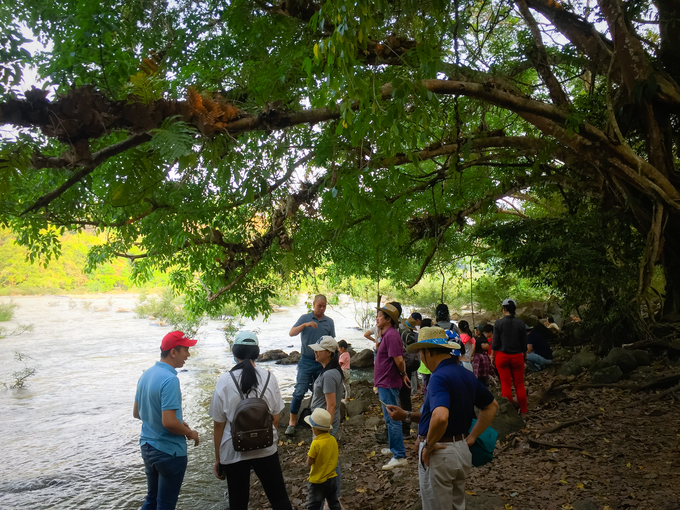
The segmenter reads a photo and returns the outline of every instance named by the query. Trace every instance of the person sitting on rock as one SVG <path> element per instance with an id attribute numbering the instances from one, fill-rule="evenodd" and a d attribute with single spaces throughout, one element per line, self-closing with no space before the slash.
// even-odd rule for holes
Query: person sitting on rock
<path id="1" fill-rule="evenodd" d="M 552 363 L 553 355 L 546 338 L 550 335 L 550 331 L 544 325 L 539 323 L 527 336 L 527 346 L 526 367 L 531 372 L 539 372 Z"/>

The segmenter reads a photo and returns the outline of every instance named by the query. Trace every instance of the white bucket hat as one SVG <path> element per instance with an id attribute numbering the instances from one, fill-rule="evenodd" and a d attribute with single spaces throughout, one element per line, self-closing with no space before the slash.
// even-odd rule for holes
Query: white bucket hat
<path id="1" fill-rule="evenodd" d="M 318 408 L 313 411 L 311 415 L 304 418 L 305 422 L 312 427 L 322 430 L 329 431 L 332 429 L 332 420 L 331 416 L 329 412 L 321 408 Z"/>

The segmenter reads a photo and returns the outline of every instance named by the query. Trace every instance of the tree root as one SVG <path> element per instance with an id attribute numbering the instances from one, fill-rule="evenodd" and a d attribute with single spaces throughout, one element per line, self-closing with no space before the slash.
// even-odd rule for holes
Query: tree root
<path id="1" fill-rule="evenodd" d="M 527 438 L 528 442 L 531 446 L 537 446 L 535 447 L 541 446 L 551 448 L 575 449 L 579 450 L 583 448 L 582 446 L 568 445 L 560 444 L 556 444 L 545 442 L 540 441 L 531 438 Z"/>
<path id="2" fill-rule="evenodd" d="M 674 374 L 643 384 L 619 383 L 578 383 L 566 384 L 549 388 L 546 393 L 555 392 L 563 390 L 571 390 L 573 391 L 588 388 L 608 388 L 627 389 L 633 392 L 644 391 L 678 381 L 680 381 L 680 373 Z"/>
<path id="3" fill-rule="evenodd" d="M 545 430 L 540 431 L 537 433 L 539 436 L 555 432 L 562 429 L 603 415 L 608 414 L 604 411 L 599 411 L 576 419 L 561 423 L 559 423 Z M 613 411 L 620 411 L 659 400 L 670 394 L 680 391 L 680 384 L 675 386 L 652 397 L 638 400 L 612 410 Z M 677 378 L 674 380 L 680 380 L 680 374 L 676 374 L 675 376 L 670 376 Z"/>

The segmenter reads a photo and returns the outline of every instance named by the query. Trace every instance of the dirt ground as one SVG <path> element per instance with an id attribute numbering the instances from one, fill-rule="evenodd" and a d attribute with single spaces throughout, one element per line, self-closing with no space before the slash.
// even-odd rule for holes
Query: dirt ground
<path id="1" fill-rule="evenodd" d="M 498 444 L 493 462 L 471 471 L 466 486 L 468 509 L 616 510 L 621 509 L 680 510 L 680 390 L 651 402 L 664 388 L 643 392 L 634 392 L 617 388 L 578 388 L 546 392 L 546 388 L 577 382 L 581 379 L 555 377 L 556 366 L 543 372 L 527 376 L 526 385 L 529 396 L 529 409 L 526 428 L 509 436 L 507 441 Z M 406 442 L 408 467 L 384 472 L 380 467 L 390 458 L 380 455 L 381 444 L 375 440 L 376 422 L 382 431 L 379 403 L 367 384 L 356 383 L 357 398 L 368 401 L 367 419 L 351 420 L 342 426 L 339 442 L 342 473 L 342 503 L 347 510 L 420 509 L 416 455 L 415 434 Z M 295 437 L 280 442 L 279 453 L 292 504 L 295 509 L 306 509 L 308 467 L 305 462 L 312 431 L 300 427 Z M 253 479 L 250 508 L 270 508 L 260 484 Z M 658 363 L 652 367 L 660 376 L 677 373 L 679 369 Z M 550 433 L 544 433 L 550 428 L 584 416 L 591 418 Z M 414 399 L 414 410 L 422 403 L 422 395 Z M 626 409 L 618 409 L 634 402 L 639 403 Z"/>

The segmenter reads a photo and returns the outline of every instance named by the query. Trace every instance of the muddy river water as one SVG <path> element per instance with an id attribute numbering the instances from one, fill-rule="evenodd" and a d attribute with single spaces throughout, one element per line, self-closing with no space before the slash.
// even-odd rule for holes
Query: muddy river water
<path id="1" fill-rule="evenodd" d="M 26 382 L 26 389 L 6 389 L 0 385 L 0 435 L 2 447 L 0 466 L 0 509 L 139 509 L 147 489 L 138 442 L 141 422 L 131 417 L 137 378 L 158 359 L 160 340 L 172 328 L 159 326 L 147 319 L 136 318 L 135 313 L 116 313 L 119 308 L 132 310 L 137 303 L 136 296 L 114 295 L 77 298 L 65 296 L 19 297 L 12 300 L 17 306 L 13 320 L 0 325 L 9 332 L 19 324 L 33 324 L 33 331 L 0 339 L 4 360 L 0 367 L 0 382 L 10 384 L 14 379 L 12 374 L 24 366 L 12 358 L 15 351 L 31 356 L 28 365 L 37 368 L 36 374 Z M 201 441 L 198 447 L 189 446 L 189 463 L 178 505 L 179 509 L 196 510 L 225 509 L 226 483 L 212 476 L 213 454 L 212 421 L 207 412 L 214 385 L 219 375 L 234 364 L 219 321 L 210 321 L 199 333 L 199 340 L 179 377 L 182 390 L 185 421 L 198 430 Z M 290 338 L 288 332 L 306 306 L 286 307 L 266 320 L 245 320 L 243 328 L 257 330 L 262 350 L 280 348 L 288 352 L 299 349 L 300 337 Z M 335 320 L 337 337 L 346 339 L 357 350 L 370 347 L 355 323 L 353 305 L 328 307 L 327 314 Z M 276 375 L 285 400 L 290 401 L 297 366 L 266 365 Z"/>

